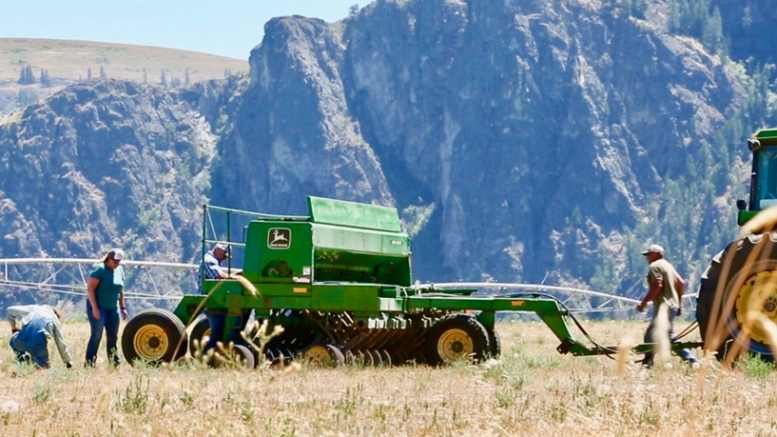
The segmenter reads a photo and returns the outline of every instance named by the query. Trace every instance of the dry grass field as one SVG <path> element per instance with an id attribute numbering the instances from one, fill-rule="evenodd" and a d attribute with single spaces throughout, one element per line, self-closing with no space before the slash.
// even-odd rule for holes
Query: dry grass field
<path id="1" fill-rule="evenodd" d="M 633 363 L 618 377 L 615 362 L 605 357 L 584 358 L 560 355 L 554 350 L 558 342 L 542 323 L 522 322 L 499 324 L 504 353 L 500 360 L 479 365 L 456 363 L 446 368 L 411 367 L 371 368 L 349 365 L 336 370 L 293 366 L 282 369 L 210 369 L 190 364 L 158 368 L 127 366 L 110 370 L 103 356 L 96 370 L 81 368 L 88 334 L 88 323 L 72 320 L 65 325 L 66 335 L 78 367 L 67 371 L 52 346 L 53 369 L 38 371 L 14 363 L 8 341 L 11 329 L 0 329 L 0 436 L 363 436 L 367 435 L 448 436 L 468 435 L 491 436 L 769 436 L 777 434 L 777 378 L 761 361 L 747 360 L 735 370 L 723 371 L 717 363 L 696 372 L 672 356 L 671 367 L 645 370 Z M 646 322 L 589 322 L 584 325 L 599 343 L 616 344 L 624 337 L 640 338 Z"/>

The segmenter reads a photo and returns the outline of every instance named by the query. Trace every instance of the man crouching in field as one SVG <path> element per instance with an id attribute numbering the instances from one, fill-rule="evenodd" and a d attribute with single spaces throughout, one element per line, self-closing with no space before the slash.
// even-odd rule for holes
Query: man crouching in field
<path id="1" fill-rule="evenodd" d="M 62 315 L 58 309 L 45 305 L 29 305 L 25 306 L 12 306 L 7 309 L 7 313 L 13 335 L 10 340 L 10 344 L 15 353 L 19 362 L 31 361 L 41 368 L 49 368 L 49 359 L 47 345 L 48 338 L 54 338 L 61 356 L 67 367 L 72 369 L 72 359 L 67 345 L 64 340 L 62 332 Z"/>

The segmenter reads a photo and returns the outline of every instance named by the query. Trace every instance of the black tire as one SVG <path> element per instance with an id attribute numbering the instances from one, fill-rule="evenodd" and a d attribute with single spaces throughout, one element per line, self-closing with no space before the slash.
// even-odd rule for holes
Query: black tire
<path id="1" fill-rule="evenodd" d="M 333 363 L 335 367 L 342 367 L 345 363 L 345 359 L 344 355 L 340 349 L 335 346 L 331 344 L 327 344 L 327 348 L 331 354 L 333 359 Z"/>
<path id="2" fill-rule="evenodd" d="M 764 278 L 770 276 L 770 272 L 777 271 L 777 233 L 753 235 L 731 243 L 727 248 L 715 255 L 702 277 L 697 300 L 697 309 L 696 314 L 702 339 L 705 343 L 704 349 L 716 352 L 718 360 L 723 360 L 730 349 L 740 330 L 747 311 L 759 310 L 774 322 L 777 322 L 777 308 L 767 312 L 765 303 L 761 308 L 755 309 L 747 306 L 753 293 L 771 293 L 767 288 L 758 286 Z M 768 337 L 754 325 L 752 336 L 740 351 L 761 356 L 765 360 L 770 361 L 774 359 L 770 350 Z M 719 347 L 713 348 L 711 342 L 714 335 L 711 330 L 720 323 L 725 323 L 722 341 Z M 717 311 L 714 307 L 717 294 L 721 296 Z M 730 299 L 733 303 L 729 309 L 724 308 Z M 777 306 L 777 301 L 767 299 L 773 306 Z M 730 262 L 730 267 L 723 266 L 725 262 Z M 753 263 L 748 263 L 748 258 L 752 258 Z"/>
<path id="3" fill-rule="evenodd" d="M 494 327 L 485 327 L 488 335 L 489 343 L 489 357 L 495 359 L 499 358 L 502 352 L 501 345 L 501 339 L 499 334 Z"/>
<path id="4" fill-rule="evenodd" d="M 223 368 L 240 369 L 244 368 L 248 369 L 252 369 L 256 367 L 256 358 L 251 349 L 243 345 L 238 344 L 218 351 L 214 356 L 212 366 L 216 368 Z"/>
<path id="5" fill-rule="evenodd" d="M 153 364 L 158 364 L 164 362 L 171 362 L 186 355 L 188 347 L 186 332 L 183 324 L 177 316 L 169 311 L 161 309 L 150 309 L 138 313 L 128 321 L 124 329 L 121 341 L 123 353 L 127 362 L 133 365 L 136 360 L 141 360 Z"/>
<path id="6" fill-rule="evenodd" d="M 459 359 L 466 359 L 478 362 L 483 360 L 490 347 L 488 334 L 485 328 L 478 320 L 471 316 L 463 314 L 458 314 L 441 319 L 431 328 L 426 344 L 426 354 L 430 365 L 439 365 L 446 364 Z"/>
<path id="7" fill-rule="evenodd" d="M 233 348 L 235 355 L 239 362 L 244 364 L 245 368 L 250 369 L 255 368 L 256 364 L 256 360 L 252 351 L 248 347 L 241 345 L 234 345 Z"/>
<path id="8" fill-rule="evenodd" d="M 204 350 L 206 343 L 210 336 L 210 327 L 208 317 L 201 317 L 195 322 L 188 340 L 190 344 L 189 349 L 193 355 Z"/>

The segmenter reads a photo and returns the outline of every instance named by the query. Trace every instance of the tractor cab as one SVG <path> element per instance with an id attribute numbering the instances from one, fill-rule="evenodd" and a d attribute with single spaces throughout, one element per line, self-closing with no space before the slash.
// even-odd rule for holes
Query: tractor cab
<path id="1" fill-rule="evenodd" d="M 749 203 L 743 200 L 737 200 L 738 216 L 738 224 L 741 226 L 762 210 L 777 204 L 777 129 L 766 129 L 756 132 L 748 141 L 748 146 L 753 153 L 750 196 Z"/>

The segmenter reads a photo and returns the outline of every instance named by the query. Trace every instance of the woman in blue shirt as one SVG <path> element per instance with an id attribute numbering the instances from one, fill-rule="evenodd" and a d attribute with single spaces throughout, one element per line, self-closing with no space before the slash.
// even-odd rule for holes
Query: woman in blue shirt
<path id="1" fill-rule="evenodd" d="M 118 330 L 120 321 L 119 316 L 121 310 L 121 317 L 126 320 L 128 314 L 126 310 L 123 290 L 125 278 L 123 268 L 120 264 L 124 254 L 123 249 L 111 249 L 99 263 L 95 265 L 95 269 L 91 272 L 88 285 L 87 315 L 90 323 L 91 333 L 86 352 L 86 366 L 94 366 L 102 336 L 104 330 L 107 338 L 107 348 L 108 360 L 117 367 L 120 363 L 117 347 Z"/>

